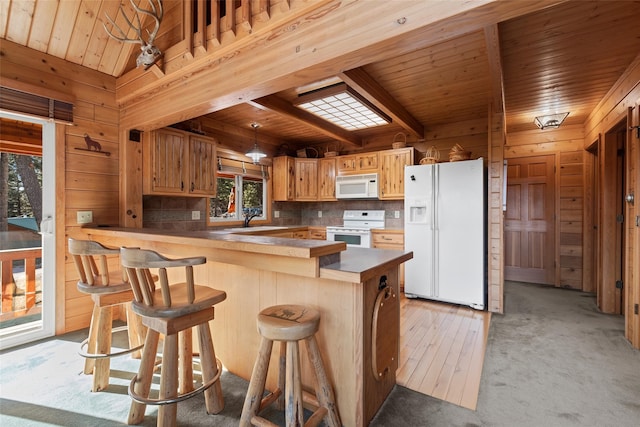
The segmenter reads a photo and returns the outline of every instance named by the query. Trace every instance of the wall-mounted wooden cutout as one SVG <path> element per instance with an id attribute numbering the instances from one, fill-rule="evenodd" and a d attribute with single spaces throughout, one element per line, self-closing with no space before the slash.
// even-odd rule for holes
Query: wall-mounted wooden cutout
<path id="1" fill-rule="evenodd" d="M 77 147 L 75 148 L 76 150 L 96 152 L 97 153 L 103 154 L 107 156 L 110 156 L 111 152 L 102 151 L 102 148 L 100 143 L 90 138 L 89 134 L 84 134 L 84 139 L 87 146 L 87 148 L 81 148 Z"/>

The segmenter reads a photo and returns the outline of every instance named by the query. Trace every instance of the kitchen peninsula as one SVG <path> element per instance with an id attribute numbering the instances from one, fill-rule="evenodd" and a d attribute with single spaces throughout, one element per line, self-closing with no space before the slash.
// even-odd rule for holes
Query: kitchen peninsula
<path id="1" fill-rule="evenodd" d="M 368 424 L 394 386 L 399 352 L 399 302 L 398 273 L 400 264 L 412 258 L 412 252 L 346 247 L 345 243 L 268 236 L 297 227 L 271 227 L 183 232 L 160 230 L 100 227 L 83 229 L 90 238 L 110 246 L 132 246 L 155 250 L 169 257 L 206 256 L 207 264 L 194 268 L 196 282 L 226 291 L 227 299 L 216 307 L 216 319 L 211 323 L 216 354 L 227 370 L 245 379 L 250 378 L 260 341 L 256 326 L 256 318 L 259 311 L 268 306 L 287 303 L 313 306 L 321 312 L 320 330 L 317 336 L 329 378 L 334 387 L 339 412 L 344 426 L 363 426 Z M 313 374 L 306 357 L 302 357 L 304 388 L 312 389 Z M 273 389 L 277 381 L 277 352 L 274 352 L 266 388 Z"/>

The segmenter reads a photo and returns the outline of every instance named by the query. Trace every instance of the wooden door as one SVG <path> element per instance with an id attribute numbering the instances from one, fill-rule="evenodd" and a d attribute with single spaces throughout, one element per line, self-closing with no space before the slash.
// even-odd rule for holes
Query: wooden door
<path id="1" fill-rule="evenodd" d="M 623 200 L 624 174 L 623 168 L 624 162 L 624 149 L 627 130 L 626 119 L 607 132 L 601 141 L 598 152 L 600 184 L 599 182 L 598 254 L 597 303 L 599 308 L 603 313 L 618 314 L 623 314 L 623 284 L 622 280 L 624 268 L 623 250 L 625 246 L 623 229 L 625 208 Z"/>
<path id="2" fill-rule="evenodd" d="M 640 349 L 640 317 L 638 313 L 640 309 L 640 172 L 640 130 L 636 127 L 640 126 L 640 97 L 633 108 L 629 108 L 628 115 L 628 129 L 626 149 L 627 164 L 626 168 L 627 190 L 625 195 L 634 194 L 634 202 L 626 201 L 626 228 L 627 238 L 625 247 L 627 264 L 625 269 L 624 282 L 625 300 L 626 304 L 625 313 L 625 335 L 635 349 Z"/>
<path id="3" fill-rule="evenodd" d="M 555 176 L 554 169 L 555 155 L 541 156 L 509 159 L 507 170 L 507 210 L 505 214 L 505 279 L 525 282 L 555 285 L 555 228 L 554 223 L 555 201 Z"/>

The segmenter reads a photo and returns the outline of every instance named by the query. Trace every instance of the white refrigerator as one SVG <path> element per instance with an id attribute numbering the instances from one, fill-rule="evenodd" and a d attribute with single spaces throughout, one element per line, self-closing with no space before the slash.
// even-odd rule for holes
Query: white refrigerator
<path id="1" fill-rule="evenodd" d="M 413 251 L 413 259 L 405 263 L 405 295 L 411 298 L 419 297 L 470 306 L 481 310 L 485 309 L 486 289 L 486 263 L 485 192 L 484 163 L 481 159 L 428 165 L 410 166 L 405 167 L 405 250 Z"/>

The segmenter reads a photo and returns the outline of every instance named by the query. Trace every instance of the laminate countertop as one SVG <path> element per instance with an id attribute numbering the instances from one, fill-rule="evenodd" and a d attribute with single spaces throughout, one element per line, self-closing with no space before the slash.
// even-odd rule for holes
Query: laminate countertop
<path id="1" fill-rule="evenodd" d="M 344 242 L 339 242 L 271 236 L 270 234 L 304 230 L 304 226 L 282 227 L 261 226 L 257 227 L 194 231 L 179 231 L 143 228 L 99 227 L 84 227 L 83 231 L 96 240 L 107 244 L 123 246 L 135 245 L 156 250 L 169 256 L 190 256 L 201 254 L 209 260 L 256 267 L 269 271 L 279 271 L 306 276 L 353 282 L 363 282 L 384 270 L 412 259 L 413 253 L 400 250 L 375 249 L 347 247 Z"/>

